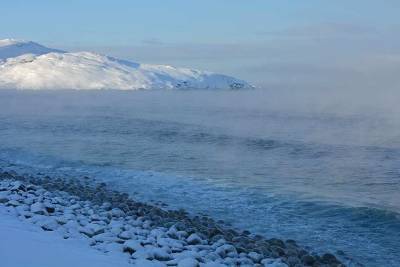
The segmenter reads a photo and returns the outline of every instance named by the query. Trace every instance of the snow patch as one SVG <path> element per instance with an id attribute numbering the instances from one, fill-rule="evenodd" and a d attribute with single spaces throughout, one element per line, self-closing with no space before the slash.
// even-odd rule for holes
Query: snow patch
<path id="1" fill-rule="evenodd" d="M 6 208 L 0 206 L 0 234 L 1 238 L 0 245 L 0 252 L 1 266 L 10 267 L 21 267 L 25 266 L 36 267 L 72 267 L 113 267 L 117 266 L 126 267 L 134 265 L 128 263 L 124 255 L 114 254 L 105 254 L 90 248 L 83 240 L 74 239 L 64 240 L 57 232 L 45 232 L 25 222 L 21 221 L 14 215 L 7 212 Z"/>

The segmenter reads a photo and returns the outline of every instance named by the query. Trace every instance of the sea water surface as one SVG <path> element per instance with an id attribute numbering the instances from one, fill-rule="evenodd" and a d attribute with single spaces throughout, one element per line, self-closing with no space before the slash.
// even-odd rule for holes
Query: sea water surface
<path id="1" fill-rule="evenodd" d="M 144 201 L 162 201 L 174 208 L 184 208 L 193 213 L 204 213 L 226 221 L 236 227 L 243 228 L 271 237 L 294 239 L 316 251 L 329 251 L 346 255 L 367 266 L 400 266 L 400 115 L 393 99 L 372 99 L 366 102 L 348 95 L 338 98 L 336 94 L 315 92 L 260 90 L 238 91 L 144 91 L 134 92 L 112 91 L 30 91 L 2 90 L 0 94 L 0 168 L 35 173 L 39 172 L 57 176 L 79 176 L 88 175 L 129 193 Z"/>

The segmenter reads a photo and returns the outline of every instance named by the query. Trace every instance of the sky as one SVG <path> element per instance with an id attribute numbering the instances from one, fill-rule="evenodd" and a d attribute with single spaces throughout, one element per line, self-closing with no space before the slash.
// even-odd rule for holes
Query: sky
<path id="1" fill-rule="evenodd" d="M 378 91 L 384 88 L 399 89 L 400 51 L 400 0 L 309 0 L 305 1 L 285 0 L 213 0 L 191 1 L 166 0 L 128 1 L 116 0 L 112 1 L 92 0 L 47 1 L 41 0 L 32 1 L 2 0 L 0 4 L 0 38 L 14 38 L 32 40 L 48 46 L 72 51 L 89 50 L 139 62 L 165 64 L 202 69 L 233 75 L 247 80 L 259 87 L 323 87 L 329 89 L 367 88 Z"/>

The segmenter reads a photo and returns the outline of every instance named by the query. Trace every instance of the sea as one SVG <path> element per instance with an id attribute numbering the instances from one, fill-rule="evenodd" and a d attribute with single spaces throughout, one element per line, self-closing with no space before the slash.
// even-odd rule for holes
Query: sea
<path id="1" fill-rule="evenodd" d="M 112 90 L 80 91 L 68 90 L 62 91 L 0 90 L 0 169 L 27 173 L 44 173 L 52 177 L 78 177 L 89 176 L 118 190 L 126 192 L 141 201 L 166 203 L 172 209 L 183 208 L 194 214 L 206 214 L 240 229 L 246 229 L 269 238 L 293 239 L 314 252 L 332 252 L 354 266 L 358 263 L 368 266 L 400 266 L 400 109 L 395 98 L 369 94 L 316 90 L 275 89 L 274 88 L 237 91 L 116 91 Z"/>

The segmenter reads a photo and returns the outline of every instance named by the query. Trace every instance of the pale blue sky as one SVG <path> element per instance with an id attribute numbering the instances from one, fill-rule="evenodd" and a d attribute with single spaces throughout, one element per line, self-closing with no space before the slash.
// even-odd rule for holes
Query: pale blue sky
<path id="1" fill-rule="evenodd" d="M 67 1 L 31 1 L 3 0 L 0 4 L 0 39 L 9 37 L 32 40 L 50 46 L 73 50 L 92 50 L 128 59 L 153 63 L 164 63 L 212 70 L 240 76 L 258 84 L 277 84 L 283 79 L 287 82 L 309 81 L 311 77 L 319 76 L 334 79 L 328 75 L 334 72 L 345 76 L 348 71 L 361 72 L 368 70 L 358 68 L 361 59 L 367 65 L 385 64 L 385 69 L 393 66 L 393 58 L 399 58 L 400 8 L 400 0 L 308 0 L 304 1 L 288 0 L 241 0 L 212 0 L 194 1 L 162 0 L 132 1 L 71 0 Z"/>

